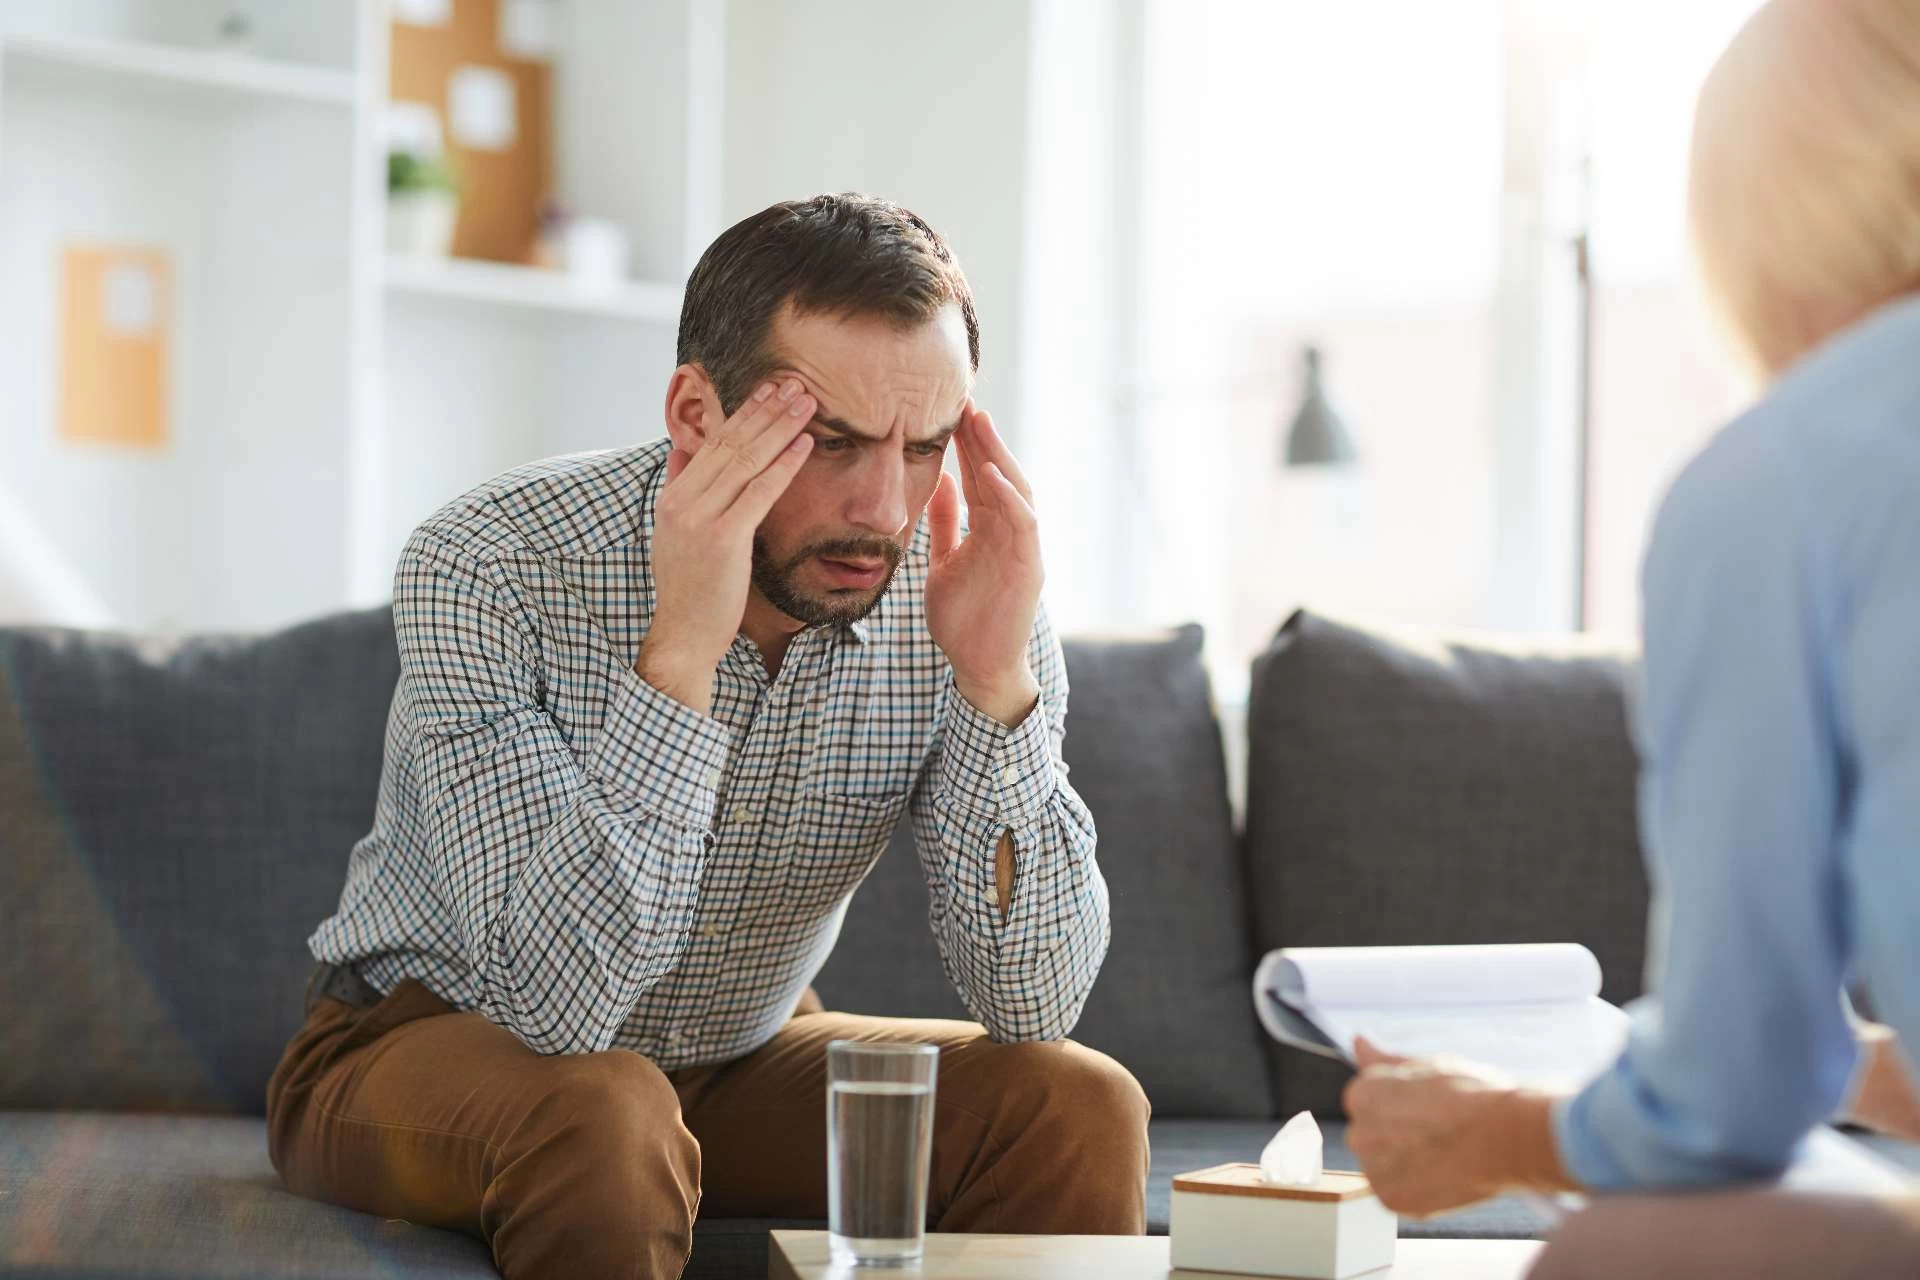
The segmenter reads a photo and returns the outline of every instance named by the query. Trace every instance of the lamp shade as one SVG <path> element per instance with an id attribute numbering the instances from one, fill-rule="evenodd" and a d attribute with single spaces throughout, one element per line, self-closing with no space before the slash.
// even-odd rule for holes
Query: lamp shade
<path id="1" fill-rule="evenodd" d="M 1302 398 L 1285 435 L 1283 462 L 1288 467 L 1349 465 L 1358 461 L 1358 455 L 1346 427 L 1326 397 L 1322 380 L 1320 350 L 1310 345 L 1303 348 Z"/>

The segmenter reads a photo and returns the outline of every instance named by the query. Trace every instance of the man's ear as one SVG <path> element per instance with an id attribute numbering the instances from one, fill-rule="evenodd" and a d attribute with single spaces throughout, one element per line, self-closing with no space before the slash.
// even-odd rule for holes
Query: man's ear
<path id="1" fill-rule="evenodd" d="M 725 420 L 719 399 L 704 369 L 696 364 L 683 364 L 676 368 L 671 377 L 666 395 L 665 410 L 666 428 L 675 448 L 691 456 L 698 453 L 710 431 L 716 429 Z"/>

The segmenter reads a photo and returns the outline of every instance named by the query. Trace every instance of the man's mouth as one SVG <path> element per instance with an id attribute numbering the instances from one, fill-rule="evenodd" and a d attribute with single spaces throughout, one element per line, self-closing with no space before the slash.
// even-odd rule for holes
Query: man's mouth
<path id="1" fill-rule="evenodd" d="M 834 589 L 870 589 L 884 582 L 888 572 L 888 562 L 884 559 L 846 558 L 823 557 L 818 561 Z"/>

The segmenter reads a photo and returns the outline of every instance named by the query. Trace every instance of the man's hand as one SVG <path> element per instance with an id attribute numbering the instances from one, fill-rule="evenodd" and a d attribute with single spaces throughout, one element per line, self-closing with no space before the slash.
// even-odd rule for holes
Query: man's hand
<path id="1" fill-rule="evenodd" d="M 1351 1122 L 1346 1139 L 1383 1202 L 1390 1210 L 1416 1217 L 1443 1212 L 1519 1188 L 1546 1190 L 1574 1190 L 1554 1151 L 1549 1115 L 1553 1099 L 1549 1095 L 1518 1089 L 1493 1072 L 1464 1063 L 1415 1061 L 1384 1053 L 1362 1038 L 1356 1044 L 1357 1075 L 1348 1085 L 1343 1099 Z"/>
<path id="2" fill-rule="evenodd" d="M 943 474 L 928 509 L 932 561 L 925 596 L 929 632 L 952 666 L 957 690 L 978 710 L 1010 726 L 1018 724 L 1037 702 L 1040 691 L 1027 659 L 1044 576 L 1036 517 L 1029 484 L 987 415 L 968 402 L 955 441 L 969 519 L 968 533 L 961 537 L 959 493 L 951 476 Z"/>
<path id="3" fill-rule="evenodd" d="M 817 405 L 794 377 L 764 384 L 690 456 L 677 448 L 668 456 L 668 479 L 657 502 L 651 552 L 656 594 L 654 616 L 634 669 L 644 680 L 703 714 L 711 709 L 713 674 L 737 633 L 748 601 L 754 532 L 806 460 L 813 438 L 803 433 Z"/>

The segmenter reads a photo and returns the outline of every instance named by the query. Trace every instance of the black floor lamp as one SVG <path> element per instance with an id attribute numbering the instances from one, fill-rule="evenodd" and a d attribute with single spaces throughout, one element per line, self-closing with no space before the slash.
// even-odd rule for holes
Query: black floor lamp
<path id="1" fill-rule="evenodd" d="M 1348 431 L 1326 396 L 1322 379 L 1322 361 L 1320 349 L 1310 344 L 1302 348 L 1303 365 L 1301 401 L 1284 436 L 1282 462 L 1287 467 L 1345 466 L 1357 462 L 1358 455 Z"/>

